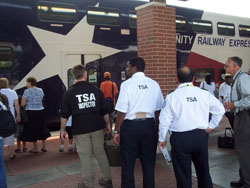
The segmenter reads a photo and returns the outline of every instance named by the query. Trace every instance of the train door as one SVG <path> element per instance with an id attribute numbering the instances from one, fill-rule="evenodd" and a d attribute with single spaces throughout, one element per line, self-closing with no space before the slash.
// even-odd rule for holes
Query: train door
<path id="1" fill-rule="evenodd" d="M 73 66 L 80 64 L 84 65 L 86 68 L 88 72 L 88 82 L 94 85 L 98 86 L 99 81 L 100 83 L 100 78 L 98 73 L 100 69 L 101 61 L 101 55 L 97 54 L 74 53 L 66 53 L 63 55 L 62 68 L 62 79 L 66 87 L 67 88 L 71 86 L 74 82 L 72 71 Z M 88 66 L 88 64 L 92 64 L 94 61 L 96 66 Z"/>

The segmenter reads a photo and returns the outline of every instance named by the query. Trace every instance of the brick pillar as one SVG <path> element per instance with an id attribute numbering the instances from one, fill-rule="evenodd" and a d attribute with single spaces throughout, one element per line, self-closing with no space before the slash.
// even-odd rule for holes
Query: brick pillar
<path id="1" fill-rule="evenodd" d="M 138 7 L 136 7 L 137 15 L 137 36 L 138 56 L 144 58 L 146 66 L 145 74 L 155 80 L 159 83 L 162 90 L 164 97 L 169 92 L 176 88 L 176 83 L 177 79 L 176 74 L 176 37 L 175 10 L 174 8 L 166 7 L 166 4 L 161 2 L 155 2 L 158 1 L 163 1 L 161 0 L 154 0 L 154 1 Z"/>

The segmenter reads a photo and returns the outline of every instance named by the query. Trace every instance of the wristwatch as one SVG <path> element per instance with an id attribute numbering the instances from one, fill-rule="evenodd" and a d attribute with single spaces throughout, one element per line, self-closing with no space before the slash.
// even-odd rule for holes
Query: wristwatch
<path id="1" fill-rule="evenodd" d="M 118 130 L 114 130 L 114 134 L 120 134 L 120 131 Z"/>
<path id="2" fill-rule="evenodd" d="M 65 131 L 65 128 L 61 128 L 60 131 L 60 132 Z"/>

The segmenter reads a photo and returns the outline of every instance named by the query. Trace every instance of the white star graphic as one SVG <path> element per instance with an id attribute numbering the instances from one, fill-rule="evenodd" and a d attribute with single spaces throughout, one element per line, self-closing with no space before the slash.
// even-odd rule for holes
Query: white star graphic
<path id="1" fill-rule="evenodd" d="M 88 24 L 85 16 L 67 35 L 63 35 L 38 28 L 30 26 L 28 26 L 35 39 L 36 39 L 46 56 L 18 83 L 14 89 L 18 89 L 24 87 L 26 84 L 26 79 L 31 76 L 36 77 L 37 81 L 40 81 L 51 77 L 57 75 L 59 75 L 62 80 L 64 71 L 63 68 L 66 67 L 62 64 L 64 56 L 68 51 L 71 54 L 77 53 L 78 54 L 94 54 L 99 55 L 103 58 L 120 52 L 120 50 L 93 43 L 92 41 L 95 27 Z M 85 62 L 86 65 L 89 62 Z M 90 59 L 93 61 L 94 59 Z M 63 84 L 67 85 L 66 83 Z"/>

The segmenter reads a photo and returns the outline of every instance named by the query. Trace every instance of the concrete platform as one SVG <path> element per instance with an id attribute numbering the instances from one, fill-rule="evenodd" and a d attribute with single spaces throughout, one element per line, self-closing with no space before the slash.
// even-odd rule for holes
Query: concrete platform
<path id="1" fill-rule="evenodd" d="M 29 188 L 53 188 L 57 187 L 64 188 L 70 188 L 77 187 L 77 184 L 81 182 L 81 171 L 79 158 L 76 152 L 67 152 L 67 145 L 62 153 L 58 151 L 60 143 L 58 132 L 53 132 L 53 136 L 48 139 L 47 145 L 48 153 L 39 152 L 38 154 L 23 153 L 17 154 L 17 158 L 13 160 L 8 159 L 6 147 L 5 150 L 5 162 L 8 185 L 9 188 L 18 188 L 22 187 Z M 224 118 L 219 127 L 214 132 L 210 134 L 209 147 L 209 161 L 210 171 L 215 188 L 221 187 L 228 188 L 230 180 L 237 180 L 239 167 L 235 151 L 230 149 L 218 149 L 216 143 L 218 136 L 223 134 L 224 127 L 228 126 L 228 121 Z M 176 183 L 172 165 L 168 165 L 162 156 L 162 154 L 158 152 L 157 156 L 155 173 L 156 181 L 156 188 L 176 188 Z M 120 188 L 120 179 L 121 169 L 118 167 L 111 168 L 114 188 Z M 140 163 L 138 160 L 135 168 L 136 188 L 142 188 L 142 175 Z M 95 188 L 101 188 L 96 181 L 102 176 L 97 163 L 95 160 L 96 175 Z M 193 187 L 197 187 L 197 182 L 194 168 L 193 171 Z M 27 144 L 28 148 L 32 148 L 30 144 Z M 41 148 L 41 143 L 38 143 L 39 147 Z"/>

